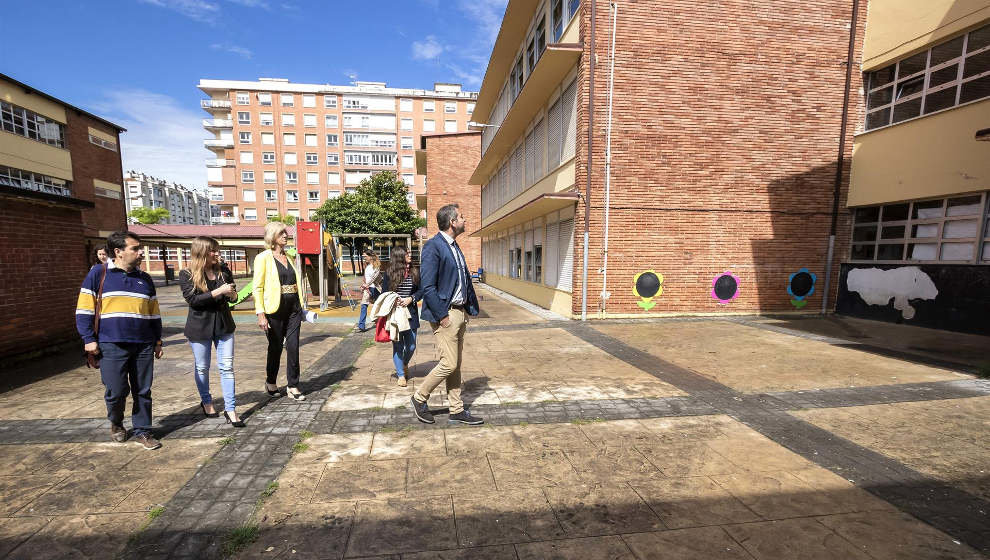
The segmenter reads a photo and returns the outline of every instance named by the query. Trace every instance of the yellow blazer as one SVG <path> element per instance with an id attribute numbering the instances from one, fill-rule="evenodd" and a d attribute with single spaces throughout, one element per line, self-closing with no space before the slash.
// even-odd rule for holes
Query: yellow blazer
<path id="1" fill-rule="evenodd" d="M 257 255 L 254 261 L 253 288 L 253 294 L 256 314 L 261 313 L 273 314 L 277 312 L 281 301 L 281 287 L 276 262 L 271 250 L 265 250 Z M 290 267 L 296 272 L 297 286 L 297 292 L 302 308 L 304 309 L 300 281 L 301 277 L 291 258 L 287 258 Z"/>

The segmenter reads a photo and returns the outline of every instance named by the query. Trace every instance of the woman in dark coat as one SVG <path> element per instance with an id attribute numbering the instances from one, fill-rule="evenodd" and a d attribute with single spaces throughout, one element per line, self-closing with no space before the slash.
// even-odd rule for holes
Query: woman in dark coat
<path id="1" fill-rule="evenodd" d="M 420 287 L 419 268 L 412 265 L 411 256 L 403 247 L 394 247 L 391 252 L 390 261 L 384 271 L 382 286 L 382 291 L 395 291 L 399 297 L 397 305 L 409 308 L 410 316 L 410 330 L 399 332 L 399 340 L 392 341 L 393 349 L 393 361 L 399 386 L 403 387 L 407 386 L 408 365 L 415 351 L 417 330 L 419 326 L 419 312 L 417 304 L 422 298 Z"/>

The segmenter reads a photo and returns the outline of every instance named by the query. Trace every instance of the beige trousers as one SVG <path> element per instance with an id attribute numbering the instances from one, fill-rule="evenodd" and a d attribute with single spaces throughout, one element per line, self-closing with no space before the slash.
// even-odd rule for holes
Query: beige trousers
<path id="1" fill-rule="evenodd" d="M 464 407 L 461 397 L 461 365 L 464 335 L 466 330 L 467 318 L 463 310 L 451 308 L 449 312 L 450 325 L 444 328 L 438 323 L 431 323 L 440 357 L 439 362 L 424 379 L 415 392 L 415 399 L 419 402 L 426 402 L 432 392 L 441 382 L 445 382 L 449 401 L 450 413 L 455 414 L 462 412 Z"/>

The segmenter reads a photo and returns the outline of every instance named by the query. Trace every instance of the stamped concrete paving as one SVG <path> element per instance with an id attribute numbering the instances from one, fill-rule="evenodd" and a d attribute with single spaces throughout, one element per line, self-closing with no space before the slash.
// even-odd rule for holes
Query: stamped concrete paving
<path id="1" fill-rule="evenodd" d="M 871 329 L 871 347 L 838 344 L 835 331 L 823 336 L 758 318 L 584 325 L 544 320 L 482 290 L 484 315 L 470 322 L 466 348 L 464 400 L 492 422 L 481 428 L 447 427 L 442 390 L 432 400 L 440 422 L 432 427 L 414 423 L 406 405 L 411 388 L 397 388 L 392 379 L 388 345 L 370 344 L 370 334 L 348 336 L 326 324 L 306 325 L 304 353 L 306 403 L 271 400 L 239 378 L 239 399 L 250 407 L 249 428 L 237 431 L 196 415 L 187 353 L 170 351 L 154 389 L 167 415 L 160 419 L 166 447 L 155 454 L 106 442 L 102 410 L 88 418 L 93 403 L 55 405 L 46 414 L 44 396 L 58 388 L 60 400 L 100 400 L 86 371 L 70 371 L 0 394 L 0 463 L 7 475 L 0 478 L 0 553 L 18 557 L 86 557 L 171 558 L 212 558 L 226 554 L 246 558 L 976 558 L 990 550 L 986 519 L 986 415 L 990 386 L 913 348 L 893 347 L 885 355 L 874 352 L 884 325 Z M 260 383 L 265 343 L 249 327 L 239 330 L 237 371 Z M 414 383 L 436 363 L 431 334 L 423 329 L 413 369 Z M 237 526 L 260 528 L 246 548 L 231 548 Z M 169 345 L 185 351 L 182 335 L 174 330 Z M 166 508 L 154 521 L 146 513 L 157 504 Z M 915 441 L 900 434 L 924 425 Z M 104 467 L 113 460 L 122 464 L 112 477 Z"/>

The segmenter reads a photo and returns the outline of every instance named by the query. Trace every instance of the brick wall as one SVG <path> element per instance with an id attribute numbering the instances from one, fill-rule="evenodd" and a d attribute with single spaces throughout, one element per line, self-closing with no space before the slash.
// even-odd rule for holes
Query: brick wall
<path id="1" fill-rule="evenodd" d="M 465 134 L 430 136 L 426 138 L 427 166 L 427 238 L 437 234 L 436 212 L 443 206 L 450 203 L 457 203 L 461 213 L 467 220 L 465 233 L 458 237 L 457 243 L 464 254 L 469 270 L 477 270 L 481 265 L 481 238 L 469 237 L 470 233 L 481 228 L 480 186 L 467 184 L 469 179 L 480 159 L 480 133 L 467 133 Z"/>
<path id="2" fill-rule="evenodd" d="M 73 192 L 76 198 L 93 202 L 96 207 L 82 211 L 82 216 L 85 235 L 90 241 L 89 247 L 94 247 L 99 241 L 101 231 L 114 231 L 126 229 L 125 192 L 120 199 L 113 199 L 95 195 L 93 180 L 98 179 L 123 186 L 123 175 L 121 162 L 119 137 L 117 130 L 97 120 L 67 108 L 66 113 L 67 117 L 66 138 L 71 154 L 73 177 Z M 113 151 L 94 144 L 89 141 L 89 126 L 118 138 L 117 151 Z"/>
<path id="3" fill-rule="evenodd" d="M 612 147 L 612 170 L 607 313 L 642 314 L 632 290 L 634 275 L 650 268 L 665 275 L 664 290 L 651 312 L 740 312 L 793 310 L 786 288 L 789 274 L 807 266 L 819 278 L 806 310 L 820 309 L 840 126 L 851 3 L 841 0 L 802 4 L 779 0 L 758 3 L 673 0 L 658 8 L 650 2 L 622 2 L 617 22 Z M 608 2 L 597 0 L 594 140 L 589 253 L 588 312 L 593 317 L 601 303 L 604 208 L 604 158 L 611 20 Z M 847 167 L 842 188 L 831 299 L 834 303 L 838 264 L 848 250 L 849 212 L 844 211 L 853 134 L 862 121 L 859 73 L 854 71 L 845 153 Z M 579 70 L 576 188 L 583 193 L 587 176 L 589 61 L 584 55 Z M 710 296 L 712 278 L 728 269 L 741 278 L 738 299 L 723 307 Z M 581 260 L 585 205 L 577 206 L 573 312 L 581 312 Z M 582 2 L 582 41 L 589 45 L 590 2 Z M 865 6 L 857 28 L 862 38 Z"/>
<path id="4" fill-rule="evenodd" d="M 43 203 L 36 203 L 4 196 L 0 202 L 0 282 L 0 358 L 39 349 L 55 343 L 78 338 L 75 327 L 74 313 L 80 285 L 88 270 L 85 254 L 81 211 Z"/>

